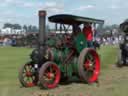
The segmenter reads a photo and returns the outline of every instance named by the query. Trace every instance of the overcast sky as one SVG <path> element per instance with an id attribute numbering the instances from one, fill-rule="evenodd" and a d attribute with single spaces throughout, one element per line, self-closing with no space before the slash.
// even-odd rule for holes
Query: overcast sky
<path id="1" fill-rule="evenodd" d="M 101 19 L 105 20 L 105 23 L 108 24 L 118 24 L 125 20 L 124 19 L 128 18 L 128 0 L 0 0 L 0 27 L 2 27 L 2 24 L 6 22 L 17 23 L 23 24 L 27 24 L 38 25 L 38 10 L 43 9 L 47 10 L 48 12 L 48 16 L 59 13 L 65 13 L 72 14 L 80 16 L 90 17 L 94 18 Z"/>

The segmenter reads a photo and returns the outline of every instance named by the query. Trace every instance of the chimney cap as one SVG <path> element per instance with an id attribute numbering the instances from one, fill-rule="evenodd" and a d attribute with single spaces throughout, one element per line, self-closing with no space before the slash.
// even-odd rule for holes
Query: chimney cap
<path id="1" fill-rule="evenodd" d="M 40 10 L 39 12 L 39 16 L 46 16 L 46 11 L 44 10 Z"/>

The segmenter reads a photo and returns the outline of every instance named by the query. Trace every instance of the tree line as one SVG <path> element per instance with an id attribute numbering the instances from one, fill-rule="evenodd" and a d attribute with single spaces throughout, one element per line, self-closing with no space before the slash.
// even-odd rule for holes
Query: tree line
<path id="1" fill-rule="evenodd" d="M 25 32 L 38 32 L 39 30 L 37 26 L 31 25 L 23 25 L 17 24 L 5 23 L 3 27 L 4 28 L 18 29 L 20 30 L 21 29 L 25 30 Z M 105 25 L 102 29 L 102 33 L 96 32 L 98 33 L 96 34 L 103 35 L 109 35 L 107 34 L 112 35 L 112 33 L 111 33 L 113 29 L 115 29 L 119 30 L 119 25 L 115 24 L 112 25 Z M 50 28 L 49 29 L 49 25 L 46 26 L 46 31 L 49 32 Z M 107 30 L 111 31 L 108 33 L 106 33 Z M 97 31 L 99 30 L 97 27 Z M 55 30 L 54 28 L 53 30 Z M 118 32 L 119 32 L 119 31 L 118 30 Z"/>
<path id="2" fill-rule="evenodd" d="M 22 29 L 26 31 L 24 32 L 38 32 L 38 30 L 37 26 L 31 25 L 23 25 L 23 26 L 19 24 L 5 23 L 3 26 L 3 28 L 8 28 L 21 30 Z"/>

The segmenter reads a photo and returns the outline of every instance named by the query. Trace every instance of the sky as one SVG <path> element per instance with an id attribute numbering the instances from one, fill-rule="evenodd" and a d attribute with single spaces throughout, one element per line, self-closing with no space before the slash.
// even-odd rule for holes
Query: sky
<path id="1" fill-rule="evenodd" d="M 128 19 L 128 11 L 127 13 L 128 7 L 128 0 L 0 0 L 0 29 L 5 22 L 18 23 L 22 25 L 25 24 L 30 24 L 38 26 L 38 11 L 41 10 L 45 10 L 47 11 L 47 15 L 49 16 L 63 13 L 76 15 L 80 16 L 96 18 L 97 19 L 101 19 L 105 20 L 105 23 L 106 25 L 111 24 L 119 24 L 125 20 L 127 17 Z"/>

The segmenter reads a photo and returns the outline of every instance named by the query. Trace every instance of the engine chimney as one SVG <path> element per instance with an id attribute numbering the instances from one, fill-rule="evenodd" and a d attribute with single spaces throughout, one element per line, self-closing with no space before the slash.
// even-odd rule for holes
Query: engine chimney
<path id="1" fill-rule="evenodd" d="M 46 36 L 45 37 L 46 32 L 45 34 L 46 21 L 46 11 L 42 10 L 40 11 L 39 12 L 39 41 L 41 45 L 44 45 Z"/>
<path id="2" fill-rule="evenodd" d="M 42 10 L 40 10 L 39 13 L 39 45 L 38 45 L 40 56 L 40 60 L 42 60 L 41 56 L 42 58 L 44 56 L 45 48 L 46 32 L 45 33 L 46 23 L 46 11 Z"/>

